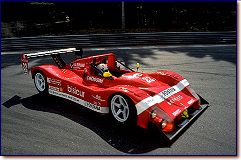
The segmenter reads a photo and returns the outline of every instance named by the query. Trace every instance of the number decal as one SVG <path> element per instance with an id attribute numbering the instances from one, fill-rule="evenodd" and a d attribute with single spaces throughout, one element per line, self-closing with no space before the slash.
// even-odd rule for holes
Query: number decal
<path id="1" fill-rule="evenodd" d="M 28 68 L 28 57 L 26 55 L 22 54 L 21 55 L 21 56 L 22 67 L 24 74 L 28 74 L 29 73 Z"/>

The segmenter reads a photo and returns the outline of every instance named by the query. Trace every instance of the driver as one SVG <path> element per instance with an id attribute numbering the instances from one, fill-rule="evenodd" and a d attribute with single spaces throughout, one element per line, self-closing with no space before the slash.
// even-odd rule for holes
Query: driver
<path id="1" fill-rule="evenodd" d="M 107 65 L 107 64 L 102 63 L 98 65 L 97 68 L 98 69 L 104 72 L 109 72 Z"/>
<path id="2" fill-rule="evenodd" d="M 97 68 L 98 69 L 102 71 L 103 71 L 103 77 L 111 77 L 112 75 L 109 71 L 108 66 L 107 68 L 107 64 L 102 63 L 98 65 Z"/>

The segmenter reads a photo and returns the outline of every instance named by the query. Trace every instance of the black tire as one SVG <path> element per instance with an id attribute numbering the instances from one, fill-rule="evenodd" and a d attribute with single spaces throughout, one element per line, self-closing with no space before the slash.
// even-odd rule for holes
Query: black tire
<path id="1" fill-rule="evenodd" d="M 48 87 L 47 80 L 44 74 L 42 74 L 44 73 L 40 71 L 36 71 L 34 74 L 34 83 L 36 88 L 41 95 L 48 95 Z"/>
<path id="2" fill-rule="evenodd" d="M 123 94 L 116 94 L 111 97 L 109 102 L 110 106 L 110 112 L 111 118 L 114 122 L 114 123 L 125 127 L 132 126 L 130 127 L 135 127 L 137 124 L 137 113 L 136 109 L 132 100 L 125 95 Z"/>

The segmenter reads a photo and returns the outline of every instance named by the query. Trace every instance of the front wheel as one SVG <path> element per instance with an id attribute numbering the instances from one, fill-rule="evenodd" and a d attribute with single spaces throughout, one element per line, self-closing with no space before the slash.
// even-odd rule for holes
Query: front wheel
<path id="1" fill-rule="evenodd" d="M 34 81 L 36 88 L 40 94 L 47 94 L 48 92 L 48 86 L 47 84 L 45 75 L 40 71 L 37 71 L 34 76 Z"/>
<path id="2" fill-rule="evenodd" d="M 117 94 L 112 97 L 110 102 L 111 114 L 112 118 L 119 124 L 126 126 L 131 125 L 136 125 L 136 120 L 137 116 L 135 106 L 134 108 L 134 104 L 131 100 L 131 99 L 124 95 L 118 94 Z"/>

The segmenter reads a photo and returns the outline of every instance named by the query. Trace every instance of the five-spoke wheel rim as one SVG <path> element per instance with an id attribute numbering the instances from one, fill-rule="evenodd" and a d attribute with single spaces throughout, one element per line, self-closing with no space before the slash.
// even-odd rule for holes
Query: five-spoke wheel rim
<path id="1" fill-rule="evenodd" d="M 120 95 L 116 95 L 112 98 L 111 103 L 111 110 L 114 117 L 114 118 L 120 122 L 124 122 L 128 119 L 129 113 L 129 107 L 127 102 L 124 97 L 123 97 Z"/>
<path id="2" fill-rule="evenodd" d="M 35 84 L 37 89 L 42 92 L 43 91 L 45 90 L 45 77 L 40 73 L 36 73 L 35 76 Z"/>

